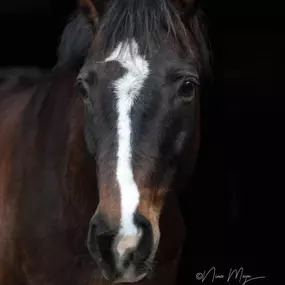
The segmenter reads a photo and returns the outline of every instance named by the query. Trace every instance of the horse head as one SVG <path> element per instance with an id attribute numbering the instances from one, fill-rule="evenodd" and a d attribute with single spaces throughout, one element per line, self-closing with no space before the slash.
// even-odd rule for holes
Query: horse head
<path id="1" fill-rule="evenodd" d="M 78 76 L 78 84 L 85 104 L 85 139 L 89 152 L 96 162 L 99 194 L 99 203 L 90 223 L 88 238 L 88 247 L 106 279 L 116 282 L 132 282 L 139 281 L 150 272 L 160 241 L 160 228 L 159 221 L 167 195 L 184 187 L 187 182 L 197 154 L 197 140 L 199 132 L 199 97 L 204 74 L 207 69 L 208 51 L 206 43 L 196 11 L 195 1 L 180 0 L 115 0 L 111 1 L 85 0 L 80 2 L 81 9 L 93 26 L 94 37 L 86 58 Z M 169 220 L 169 228 L 174 221 Z"/>

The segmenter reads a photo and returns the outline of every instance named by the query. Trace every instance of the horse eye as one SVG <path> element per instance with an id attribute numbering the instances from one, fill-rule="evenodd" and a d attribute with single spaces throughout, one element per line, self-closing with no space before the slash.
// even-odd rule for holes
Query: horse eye
<path id="1" fill-rule="evenodd" d="M 184 80 L 179 90 L 179 96 L 186 98 L 192 98 L 194 89 L 195 89 L 196 83 L 191 79 L 188 78 Z"/>
<path id="2" fill-rule="evenodd" d="M 76 86 L 81 94 L 86 98 L 88 95 L 88 89 L 86 85 L 86 83 L 83 79 L 79 78 L 78 80 L 77 78 Z"/>
<path id="3" fill-rule="evenodd" d="M 90 86 L 95 84 L 97 81 L 97 76 L 95 71 L 90 71 L 86 74 L 85 79 L 86 83 Z"/>
<path id="4" fill-rule="evenodd" d="M 90 87 L 95 84 L 97 79 L 96 74 L 94 71 L 90 71 L 90 72 L 82 74 L 77 78 L 77 82 L 76 84 L 81 93 L 85 98 L 88 96 L 88 92 Z"/>

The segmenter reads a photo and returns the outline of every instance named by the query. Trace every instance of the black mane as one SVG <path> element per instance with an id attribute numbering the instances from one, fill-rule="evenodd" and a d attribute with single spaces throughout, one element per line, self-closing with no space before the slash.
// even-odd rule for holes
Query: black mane
<path id="1" fill-rule="evenodd" d="M 98 32 L 103 39 L 103 51 L 109 51 L 115 49 L 119 42 L 131 40 L 133 38 L 137 40 L 144 53 L 151 53 L 151 44 L 154 40 L 159 45 L 161 31 L 164 29 L 178 40 L 182 39 L 178 36 L 184 33 L 184 38 L 186 30 L 181 20 L 178 12 L 168 0 L 113 0 L 106 14 L 103 18 Z"/>
<path id="2" fill-rule="evenodd" d="M 203 23 L 199 18 L 198 13 L 192 14 L 192 11 L 185 11 L 186 19 L 182 20 L 178 11 L 173 5 L 170 0 L 111 0 L 108 9 L 102 17 L 100 24 L 97 31 L 103 39 L 102 44 L 102 51 L 107 52 L 116 48 L 119 42 L 130 40 L 134 37 L 145 54 L 151 52 L 152 47 L 151 43 L 154 41 L 159 44 L 161 30 L 164 29 L 176 39 L 181 44 L 185 44 L 186 48 L 196 48 L 199 58 L 198 60 L 203 68 L 210 72 L 210 58 L 207 37 L 203 28 Z M 58 61 L 57 65 L 72 65 L 80 69 L 83 64 L 94 37 L 91 26 L 83 14 L 77 12 L 72 18 L 65 28 L 61 37 L 61 41 L 58 50 Z M 191 33 L 191 47 L 187 46 L 187 32 Z"/>

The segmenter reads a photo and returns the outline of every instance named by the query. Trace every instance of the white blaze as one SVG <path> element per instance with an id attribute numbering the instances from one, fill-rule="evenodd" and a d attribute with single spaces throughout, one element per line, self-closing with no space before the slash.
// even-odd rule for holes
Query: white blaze
<path id="1" fill-rule="evenodd" d="M 135 100 L 139 95 L 145 81 L 149 74 L 149 64 L 139 53 L 138 45 L 134 39 L 129 43 L 120 43 L 116 49 L 112 53 L 105 61 L 118 61 L 126 70 L 124 76 L 116 80 L 114 84 L 117 100 L 117 110 L 118 114 L 117 131 L 118 140 L 117 165 L 116 175 L 120 190 L 121 198 L 121 226 L 119 234 L 123 236 L 130 236 L 139 234 L 136 226 L 133 220 L 134 214 L 139 203 L 140 193 L 137 185 L 134 179 L 131 161 L 132 161 L 131 136 L 131 122 L 130 113 Z"/>

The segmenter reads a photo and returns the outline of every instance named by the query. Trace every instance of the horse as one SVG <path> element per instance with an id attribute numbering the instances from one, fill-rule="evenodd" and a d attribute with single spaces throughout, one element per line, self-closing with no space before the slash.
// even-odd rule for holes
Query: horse
<path id="1" fill-rule="evenodd" d="M 177 269 L 185 237 L 185 228 L 178 201 L 178 194 L 185 189 L 195 164 L 199 148 L 199 96 L 204 75 L 208 67 L 208 50 L 202 27 L 192 2 L 163 0 L 122 0 L 104 1 L 94 0 L 80 2 L 81 11 L 67 26 L 62 36 L 58 63 L 52 71 L 40 75 L 18 74 L 12 85 L 2 74 L 0 81 L 0 284 L 11 285 L 92 285 L 116 283 L 158 284 L 169 285 L 176 284 Z"/>

